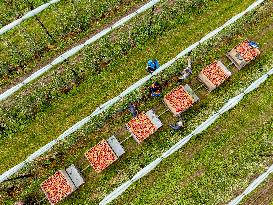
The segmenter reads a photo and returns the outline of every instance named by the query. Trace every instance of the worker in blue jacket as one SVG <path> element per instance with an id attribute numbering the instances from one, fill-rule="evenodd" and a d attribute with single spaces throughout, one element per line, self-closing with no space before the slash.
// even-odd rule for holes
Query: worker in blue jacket
<path id="1" fill-rule="evenodd" d="M 159 63 L 157 59 L 151 60 L 152 59 L 148 60 L 147 66 L 147 70 L 149 73 L 153 73 L 154 71 L 160 67 Z"/>
<path id="2" fill-rule="evenodd" d="M 156 82 L 152 83 L 153 84 L 149 87 L 149 91 L 150 91 L 152 97 L 160 97 L 161 95 L 162 88 L 161 85 L 157 82 Z"/>

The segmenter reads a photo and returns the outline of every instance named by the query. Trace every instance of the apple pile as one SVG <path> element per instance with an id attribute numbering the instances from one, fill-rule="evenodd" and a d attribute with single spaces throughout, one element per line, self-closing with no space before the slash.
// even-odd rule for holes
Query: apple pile
<path id="1" fill-rule="evenodd" d="M 186 110 L 187 109 L 194 103 L 194 100 L 192 98 L 184 88 L 185 87 L 181 86 L 175 89 L 171 92 L 166 95 L 165 98 L 169 103 L 172 108 L 174 108 L 177 113 L 179 113 Z"/>
<path id="2" fill-rule="evenodd" d="M 98 174 L 100 172 L 109 166 L 111 164 L 118 159 L 116 155 L 106 140 L 102 140 L 102 141 L 85 153 L 85 156 L 88 160 L 91 165 Z"/>
<path id="3" fill-rule="evenodd" d="M 216 62 L 213 63 L 209 65 L 201 71 L 215 86 L 217 86 L 221 84 L 229 77 L 219 64 Z"/>
<path id="4" fill-rule="evenodd" d="M 244 41 L 241 43 L 235 48 L 238 53 L 243 57 L 246 62 L 248 62 L 252 60 L 256 57 L 257 57 L 258 53 L 256 51 L 253 47 L 249 45 L 248 41 Z"/>
<path id="5" fill-rule="evenodd" d="M 153 134 L 157 129 L 157 128 L 151 121 L 147 116 L 145 113 L 140 113 L 137 117 L 133 118 L 127 125 L 130 130 L 138 140 L 140 142 L 141 142 L 149 136 Z"/>
<path id="6" fill-rule="evenodd" d="M 67 180 L 60 170 L 52 176 L 42 183 L 41 186 L 42 189 L 45 193 L 47 197 L 51 204 L 55 204 L 59 202 L 61 200 L 66 197 L 73 192 L 73 188 L 72 188 Z"/>

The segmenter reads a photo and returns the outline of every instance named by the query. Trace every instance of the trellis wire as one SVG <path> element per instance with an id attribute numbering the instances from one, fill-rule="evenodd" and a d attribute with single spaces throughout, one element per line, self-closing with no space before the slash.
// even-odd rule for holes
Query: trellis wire
<path id="1" fill-rule="evenodd" d="M 24 86 L 42 75 L 48 71 L 54 66 L 64 61 L 78 52 L 86 46 L 87 46 L 93 43 L 101 38 L 110 32 L 120 27 L 133 18 L 139 14 L 142 13 L 152 7 L 159 2 L 161 1 L 159 0 L 152 0 L 134 12 L 124 17 L 115 23 L 108 27 L 104 29 L 100 32 L 90 38 L 83 43 L 77 46 L 76 46 L 62 54 L 47 65 L 35 72 L 20 83 L 12 87 L 1 94 L 0 95 L 0 101 L 2 101 L 20 89 Z"/>
<path id="2" fill-rule="evenodd" d="M 188 53 L 198 46 L 198 45 L 211 38 L 217 34 L 226 27 L 230 25 L 240 18 L 248 12 L 252 10 L 262 3 L 265 0 L 258 0 L 252 4 L 244 11 L 240 13 L 233 17 L 220 27 L 211 32 L 204 37 L 199 41 L 193 44 L 181 52 L 177 56 L 161 66 L 160 68 L 151 74 L 141 79 L 134 84 L 129 87 L 125 90 L 119 95 L 100 106 L 90 115 L 78 122 L 68 129 L 57 138 L 47 144 L 29 156 L 26 160 L 15 166 L 3 173 L 0 177 L 0 183 L 6 180 L 11 176 L 19 171 L 29 163 L 49 150 L 56 144 L 60 141 L 64 140 L 65 138 L 79 129 L 93 118 L 106 110 L 113 105 L 118 102 L 124 97 L 145 83 L 153 76 L 163 71 L 170 66 L 180 58 L 181 58 Z M 152 4 L 149 5 L 152 6 Z"/>
<path id="3" fill-rule="evenodd" d="M 61 0 L 51 0 L 51 1 L 40 6 L 35 9 L 28 12 L 23 16 L 21 18 L 17 19 L 11 23 L 5 26 L 0 29 L 0 35 L 1 35 L 8 31 L 12 29 L 23 22 L 24 21 L 38 14 L 47 8 L 51 5 L 59 2 Z"/>
<path id="4" fill-rule="evenodd" d="M 132 137 L 131 134 L 130 135 L 125 138 L 125 139 L 120 142 L 120 144 L 122 144 L 130 138 Z"/>
<path id="5" fill-rule="evenodd" d="M 83 172 L 91 166 L 89 165 L 88 165 L 83 169 L 80 171 Z"/>
<path id="6" fill-rule="evenodd" d="M 263 83 L 264 83 L 269 76 L 273 74 L 273 67 L 272 69 L 255 81 L 247 88 L 240 94 L 232 98 L 219 110 L 215 113 L 209 118 L 201 124 L 193 131 L 188 135 L 182 139 L 165 152 L 159 157 L 148 165 L 135 174 L 132 178 L 117 188 L 103 199 L 98 205 L 105 205 L 109 203 L 123 193 L 132 184 L 141 178 L 146 175 L 158 166 L 161 162 L 161 161 L 165 159 L 177 151 L 185 145 L 192 137 L 197 135 L 204 131 L 220 117 L 224 113 L 228 111 L 237 105 L 243 98 L 246 95 L 257 88 Z M 237 205 L 242 199 L 245 195 L 249 193 L 259 185 L 269 174 L 273 172 L 273 164 L 267 172 L 263 174 L 257 179 L 247 188 L 243 194 L 239 196 L 233 201 L 228 205 Z"/>

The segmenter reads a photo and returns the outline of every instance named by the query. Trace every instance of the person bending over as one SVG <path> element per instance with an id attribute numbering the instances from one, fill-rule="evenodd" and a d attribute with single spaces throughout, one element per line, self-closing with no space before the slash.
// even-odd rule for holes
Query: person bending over
<path id="1" fill-rule="evenodd" d="M 152 97 L 157 97 L 161 96 L 161 92 L 162 88 L 158 82 L 154 82 L 149 88 L 149 90 L 151 94 Z"/>
<path id="2" fill-rule="evenodd" d="M 160 66 L 157 59 L 151 60 L 152 59 L 148 60 L 147 67 L 148 68 L 146 68 L 149 73 L 153 73 L 156 69 L 158 69 Z"/>

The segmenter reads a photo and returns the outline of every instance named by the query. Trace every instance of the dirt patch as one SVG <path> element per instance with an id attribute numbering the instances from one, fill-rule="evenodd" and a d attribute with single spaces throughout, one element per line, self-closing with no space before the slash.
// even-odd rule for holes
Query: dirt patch
<path id="1" fill-rule="evenodd" d="M 187 186 L 191 181 L 196 180 L 194 179 L 204 175 L 205 174 L 205 170 L 204 169 L 200 169 L 198 170 L 190 176 L 188 177 L 184 180 L 180 182 L 180 186 Z"/>

